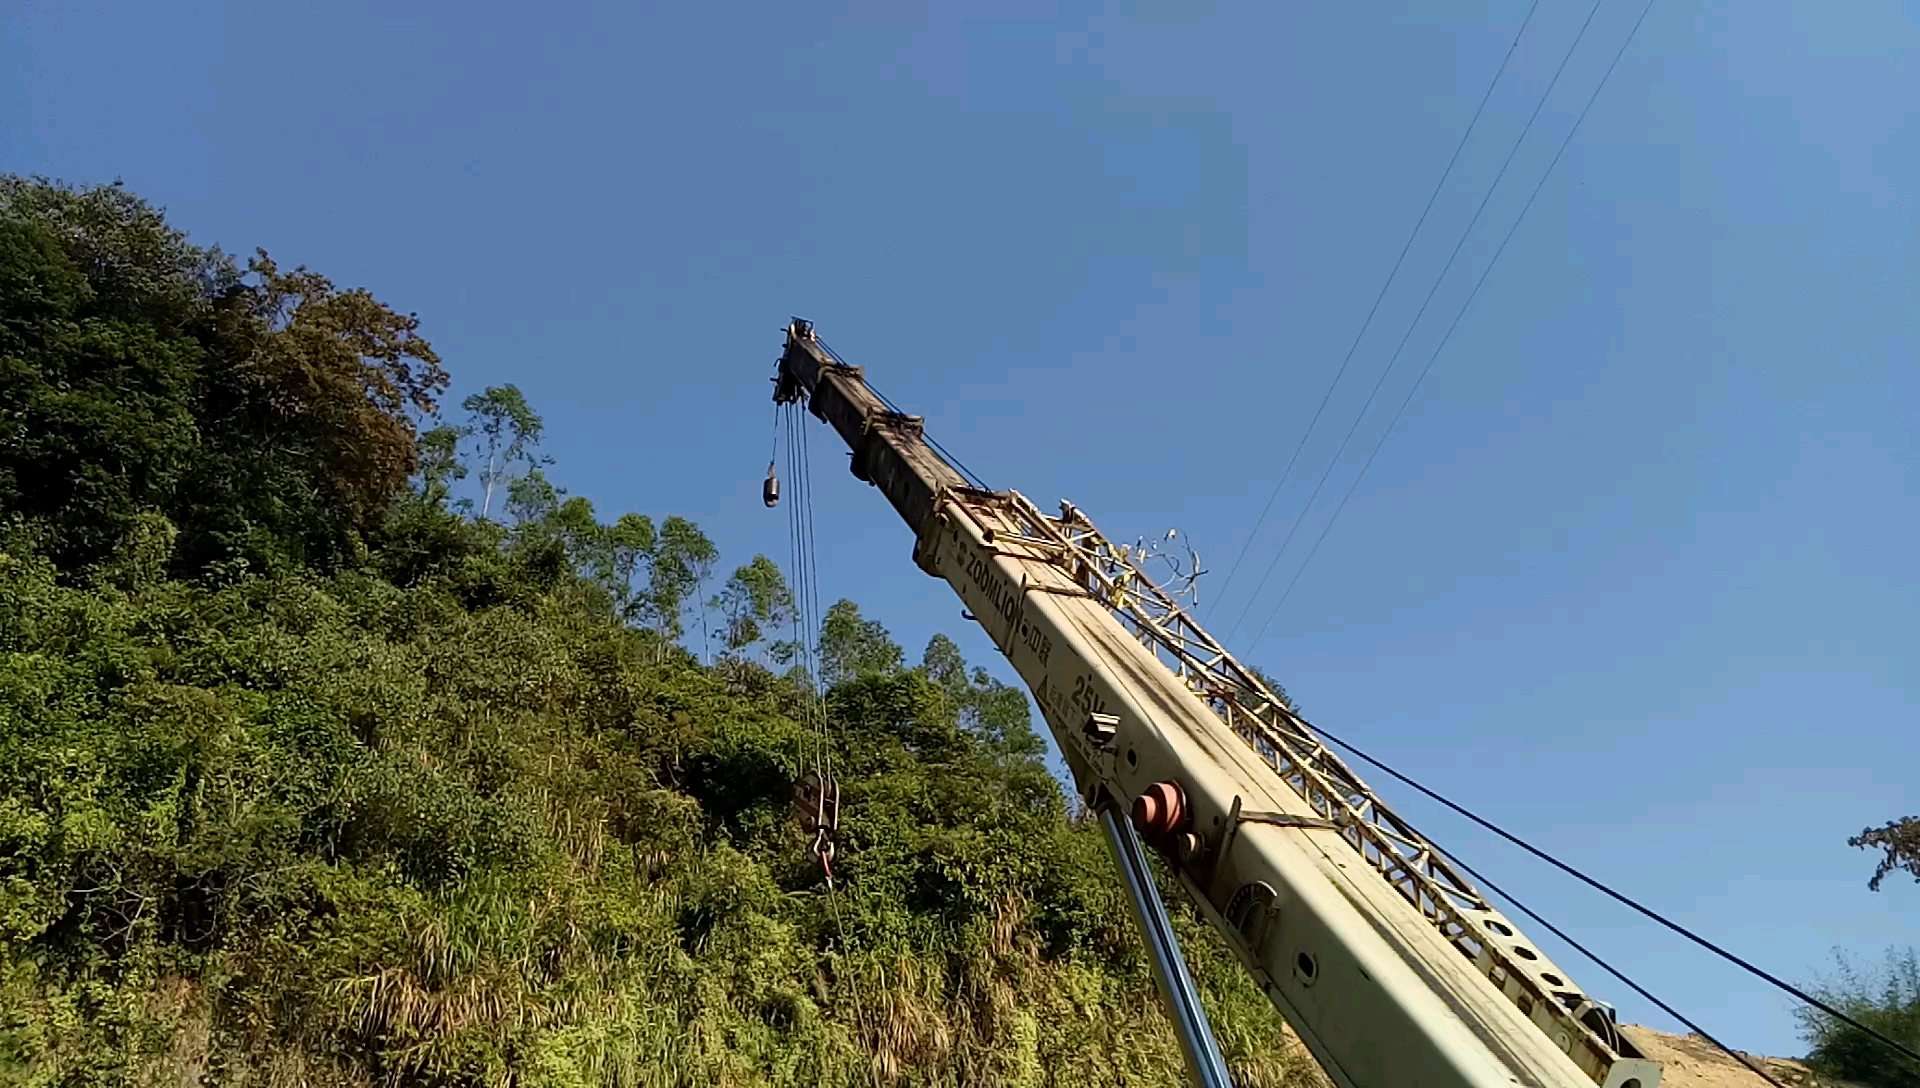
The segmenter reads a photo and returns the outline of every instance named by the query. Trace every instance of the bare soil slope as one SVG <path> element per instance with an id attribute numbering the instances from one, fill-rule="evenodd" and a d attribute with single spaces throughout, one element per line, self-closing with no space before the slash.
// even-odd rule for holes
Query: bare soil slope
<path id="1" fill-rule="evenodd" d="M 1662 1088 L 1770 1088 L 1766 1081 L 1703 1038 L 1695 1035 L 1672 1035 L 1636 1025 L 1622 1025 L 1623 1032 L 1651 1058 L 1663 1064 Z M 1852 1088 L 1844 1083 L 1817 1076 L 1798 1060 L 1764 1057 L 1748 1054 L 1746 1058 L 1767 1072 L 1782 1084 L 1799 1088 Z"/>

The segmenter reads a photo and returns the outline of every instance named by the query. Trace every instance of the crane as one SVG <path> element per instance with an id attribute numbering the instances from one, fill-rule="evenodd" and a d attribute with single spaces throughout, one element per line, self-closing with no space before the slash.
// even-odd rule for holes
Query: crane
<path id="1" fill-rule="evenodd" d="M 1113 544 L 1070 502 L 1051 515 L 1018 492 L 976 487 L 926 439 L 923 418 L 897 411 L 821 341 L 810 321 L 790 322 L 774 382 L 776 403 L 799 404 L 833 428 L 851 450 L 851 474 L 879 490 L 913 532 L 913 562 L 948 583 L 1030 690 L 1078 788 L 1113 847 L 1189 1068 L 1198 1083 L 1226 1085 L 1224 1070 L 1147 866 L 1142 845 L 1158 853 L 1184 895 L 1224 940 L 1337 1086 L 1355 1088 L 1658 1088 L 1661 1069 L 1620 1032 L 1610 1008 L 1584 992 L 1422 835 L 1384 803 L 1256 674 L 1237 661 L 1146 570 L 1138 550 Z M 816 823 L 830 830 L 839 794 L 828 783 L 833 810 Z"/>

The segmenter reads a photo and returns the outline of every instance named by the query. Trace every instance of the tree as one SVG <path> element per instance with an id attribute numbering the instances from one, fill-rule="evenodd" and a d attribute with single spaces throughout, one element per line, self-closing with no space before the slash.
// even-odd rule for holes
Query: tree
<path id="1" fill-rule="evenodd" d="M 638 603 L 638 595 L 633 585 L 633 579 L 640 566 L 654 557 L 658 539 L 654 524 L 647 516 L 630 512 L 621 515 L 613 524 L 601 526 L 589 564 L 592 576 L 613 591 L 623 617 L 631 618 Z"/>
<path id="2" fill-rule="evenodd" d="M 1031 706 L 1025 691 L 992 677 L 984 668 L 969 669 L 956 643 L 943 634 L 935 634 L 924 651 L 921 671 L 954 701 L 961 727 L 1001 752 L 1021 758 L 1037 758 L 1045 752 L 1044 743 L 1032 727 Z"/>
<path id="3" fill-rule="evenodd" d="M 385 514 L 419 468 L 417 420 L 431 418 L 449 379 L 413 314 L 400 314 L 362 289 L 337 289 L 328 279 L 303 267 L 284 272 L 264 251 L 256 251 L 243 277 L 216 296 L 204 336 L 209 348 L 196 387 L 196 411 L 204 451 L 169 513 L 182 528 L 182 556 L 191 567 L 235 556 L 271 562 L 326 563 L 352 552 L 357 538 Z"/>
<path id="4" fill-rule="evenodd" d="M 0 406 L 0 510 L 24 517 L 41 529 L 46 552 L 64 567 L 79 568 L 106 559 L 143 511 L 165 505 L 199 453 L 200 435 L 192 410 L 194 388 L 203 353 L 200 343 L 184 332 L 139 320 L 138 299 L 114 301 L 88 281 L 67 237 L 45 220 L 26 218 L 15 204 L 0 199 Z"/>
<path id="5" fill-rule="evenodd" d="M 242 270 L 219 250 L 194 247 L 153 208 L 117 185 L 75 189 L 38 179 L 0 178 L 0 508 L 29 524 L 50 556 L 70 572 L 107 559 L 148 512 L 162 515 L 180 530 L 172 561 L 177 572 L 194 573 L 226 560 L 325 564 L 352 553 L 362 533 L 383 517 L 418 467 L 416 420 L 431 416 L 447 378 L 412 314 L 400 314 L 358 289 L 342 290 L 306 268 L 284 271 L 262 251 Z"/>
<path id="6" fill-rule="evenodd" d="M 699 600 L 698 593 L 718 557 L 717 549 L 695 524 L 679 516 L 671 516 L 661 525 L 658 542 L 652 554 L 649 584 L 637 614 L 651 620 L 656 630 L 670 640 L 678 640 L 684 633 L 684 612 L 688 599 Z"/>
<path id="7" fill-rule="evenodd" d="M 820 670 L 823 681 L 831 685 L 865 676 L 894 674 L 901 671 L 904 653 L 880 623 L 864 619 L 853 601 L 842 599 L 830 607 L 822 621 L 819 637 Z"/>
<path id="8" fill-rule="evenodd" d="M 525 475 L 513 478 L 507 485 L 504 509 L 516 527 L 525 533 L 537 531 L 562 532 L 566 526 L 560 514 L 563 490 L 555 485 L 537 468 L 532 468 Z"/>
<path id="9" fill-rule="evenodd" d="M 422 497 L 432 504 L 441 505 L 450 501 L 453 484 L 467 476 L 467 466 L 459 459 L 458 446 L 467 433 L 465 428 L 443 425 L 431 429 L 421 436 L 418 443 L 420 487 Z"/>
<path id="10" fill-rule="evenodd" d="M 59 247 L 85 279 L 97 312 L 164 328 L 185 329 L 206 317 L 210 300 L 221 297 L 239 284 L 243 275 L 232 259 L 216 247 L 203 248 L 190 244 L 185 233 L 170 226 L 162 213 L 119 183 L 78 188 L 44 179 L 0 175 L 0 216 L 19 222 L 34 222 L 47 226 L 59 240 Z M 11 301 L 30 304 L 34 296 L 12 296 Z"/>
<path id="11" fill-rule="evenodd" d="M 539 462 L 531 451 L 537 446 L 543 430 L 543 420 L 531 409 L 517 385 L 507 384 L 502 386 L 491 386 L 464 399 L 461 407 L 476 419 L 467 432 L 479 437 L 484 458 L 478 475 L 484 490 L 480 517 L 489 516 L 492 496 L 498 488 L 512 478 L 512 465 L 523 462 L 531 471 Z"/>
<path id="12" fill-rule="evenodd" d="M 1859 835 L 1848 839 L 1848 845 L 1863 849 L 1881 849 L 1885 852 L 1869 882 L 1869 889 L 1878 891 L 1885 877 L 1897 869 L 1905 871 L 1920 882 L 1920 817 L 1908 817 L 1892 821 L 1879 828 L 1867 828 Z"/>
<path id="13" fill-rule="evenodd" d="M 1267 691 L 1271 691 L 1273 697 L 1281 699 L 1281 705 L 1295 713 L 1300 715 L 1300 706 L 1294 705 L 1294 698 L 1286 694 L 1286 689 L 1281 686 L 1281 682 L 1267 674 L 1260 666 L 1246 666 L 1246 670 L 1267 687 Z"/>
<path id="14" fill-rule="evenodd" d="M 1247 670 L 1271 692 L 1287 710 L 1297 714 L 1299 709 L 1283 686 L 1257 666 L 1246 666 Z"/>
<path id="15" fill-rule="evenodd" d="M 756 555 L 751 562 L 736 569 L 720 592 L 708 603 L 725 617 L 727 624 L 720 637 L 729 651 L 737 652 L 763 639 L 769 631 L 792 620 L 794 601 L 791 591 L 778 566 L 765 555 Z M 776 646 L 776 656 L 788 656 L 784 646 Z"/>
<path id="16" fill-rule="evenodd" d="M 1914 1049 L 1920 1049 L 1920 959 L 1913 950 L 1890 951 L 1882 971 L 1863 975 L 1840 957 L 1838 982 L 1819 987 L 1816 991 L 1823 1001 L 1877 1032 Z M 1874 1088 L 1920 1088 L 1920 1067 L 1861 1030 L 1815 1009 L 1799 1009 L 1802 1036 L 1811 1044 L 1807 1062 L 1823 1074 Z"/>
<path id="17" fill-rule="evenodd" d="M 556 543 L 563 549 L 571 568 L 588 584 L 603 592 L 614 613 L 630 618 L 637 600 L 632 579 L 642 563 L 653 560 L 659 541 L 652 521 L 645 516 L 628 512 L 612 523 L 601 523 L 590 501 L 580 496 L 566 497 L 565 490 L 556 486 L 536 467 L 508 483 L 506 508 L 515 521 L 515 542 L 522 547 L 539 543 Z"/>

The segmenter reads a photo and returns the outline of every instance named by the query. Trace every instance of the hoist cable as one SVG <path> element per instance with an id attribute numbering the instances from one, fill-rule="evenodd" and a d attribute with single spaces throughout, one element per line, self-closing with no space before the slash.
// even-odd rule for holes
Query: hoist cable
<path id="1" fill-rule="evenodd" d="M 795 651 L 807 680 L 807 698 L 803 708 L 803 720 L 812 741 L 811 763 L 817 774 L 827 774 L 824 718 L 818 681 L 813 584 L 817 577 L 805 516 L 810 500 L 810 473 L 805 451 L 806 428 L 799 405 L 789 405 L 786 433 L 787 457 L 792 496 L 788 513 L 793 579 Z"/>
<path id="2" fill-rule="evenodd" d="M 1357 474 L 1352 481 L 1267 619 L 1247 646 L 1249 651 L 1259 643 L 1284 605 L 1381 450 L 1480 291 L 1563 156 L 1651 9 L 1654 0 L 1648 1 L 1569 130 L 1517 216 L 1431 354 Z"/>
<path id="3" fill-rule="evenodd" d="M 792 648 L 799 667 L 804 671 L 809 670 L 806 629 L 807 619 L 804 603 L 804 573 L 800 550 L 800 537 L 797 520 L 797 510 L 800 499 L 792 406 L 787 405 L 783 414 L 787 424 L 785 447 L 789 497 L 786 510 L 789 538 L 789 569 L 791 577 L 793 643 Z M 803 722 L 810 736 L 812 729 L 812 692 L 810 684 L 806 699 L 801 708 Z M 807 764 L 807 751 L 803 744 L 801 764 Z"/>
<path id="4" fill-rule="evenodd" d="M 816 719 L 817 691 L 813 682 L 811 614 L 808 591 L 812 565 L 806 551 L 803 517 L 806 489 L 800 443 L 804 423 L 790 405 L 787 446 L 791 498 L 788 514 L 791 552 L 793 557 L 793 590 L 795 602 L 796 652 L 801 667 L 807 677 L 806 701 L 803 706 L 803 720 L 812 743 L 810 763 L 816 772 L 821 770 L 821 756 Z"/>
<path id="5" fill-rule="evenodd" d="M 831 776 L 832 764 L 824 700 L 826 683 L 822 656 L 821 631 L 823 619 L 819 598 L 817 561 L 812 520 L 809 428 L 801 419 L 799 451 L 802 500 L 798 505 L 802 534 L 802 552 L 807 571 L 805 586 L 809 604 L 808 634 L 815 717 L 822 773 Z"/>
<path id="6" fill-rule="evenodd" d="M 1561 78 L 1604 0 L 1595 1 L 1574 40 L 1569 46 L 1547 88 L 1542 94 L 1527 122 L 1514 142 L 1500 168 L 1433 284 L 1325 470 L 1293 521 L 1256 587 L 1227 633 L 1228 641 L 1237 632 L 1310 512 L 1314 503 L 1367 414 L 1405 347 L 1457 259 Z"/>
<path id="7" fill-rule="evenodd" d="M 1538 9 L 1540 0 L 1534 0 L 1434 188 L 1322 399 L 1308 424 L 1301 432 L 1299 440 L 1234 561 L 1219 586 L 1222 597 L 1243 562 L 1305 446 L 1363 339 L 1415 241 L 1483 114 L 1492 94 L 1503 76 L 1527 28 Z M 1209 618 L 1215 605 L 1209 604 L 1205 618 Z"/>
<path id="8" fill-rule="evenodd" d="M 813 768 L 824 791 L 833 783 L 833 765 L 818 641 L 820 616 L 810 468 L 811 462 L 804 406 L 797 402 L 788 405 L 786 440 L 792 496 L 789 513 L 790 549 L 793 559 L 793 612 L 795 632 L 795 651 L 808 684 L 806 711 L 808 730 L 813 740 Z M 829 871 L 826 883 L 826 897 L 833 926 L 843 957 L 854 1032 L 857 1036 L 865 1018 L 858 967 L 854 963 L 839 900 L 839 890 Z M 839 798 L 835 797 L 835 818 L 837 823 Z M 869 1065 L 869 1082 L 874 1079 Z"/>
<path id="9" fill-rule="evenodd" d="M 1811 1007 L 1863 1033 L 1910 1059 L 1920 1062 L 1920 1054 L 1865 1025 L 1816 997 L 1798 988 L 1568 864 L 1420 783 L 1346 741 L 1316 726 L 1308 725 L 1314 733 L 1421 794 L 1610 898 L 1763 980 Z"/>
<path id="10" fill-rule="evenodd" d="M 805 555 L 809 570 L 809 591 L 813 615 L 814 656 L 816 660 L 815 687 L 823 760 L 828 776 L 833 774 L 832 748 L 825 709 L 824 677 L 819 659 L 819 626 L 823 620 L 818 590 L 817 553 L 811 489 L 809 428 L 802 426 L 800 444 L 802 463 L 803 498 L 800 506 L 803 523 Z"/>
<path id="11" fill-rule="evenodd" d="M 786 464 L 789 494 L 786 513 L 789 533 L 789 556 L 788 569 L 791 579 L 790 623 L 792 630 L 792 652 L 797 663 L 802 669 L 806 669 L 805 642 L 805 618 L 800 602 L 800 579 L 799 536 L 795 529 L 795 507 L 798 501 L 797 484 L 789 424 L 787 440 L 784 445 L 787 452 Z M 801 707 L 804 721 L 810 728 L 811 718 L 811 698 Z M 790 405 L 781 405 L 781 421 L 790 423 L 792 414 Z M 807 758 L 805 741 L 801 745 L 799 764 L 804 766 Z"/>

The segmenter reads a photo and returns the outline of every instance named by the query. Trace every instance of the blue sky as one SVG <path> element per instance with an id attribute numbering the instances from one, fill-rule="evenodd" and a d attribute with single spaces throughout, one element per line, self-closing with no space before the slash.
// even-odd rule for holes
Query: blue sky
<path id="1" fill-rule="evenodd" d="M 1224 579 L 1526 11 L 1529 0 L 1211 5 L 849 4 L 843 10 L 615 4 L 9 4 L 0 18 L 0 168 L 92 183 L 122 177 L 204 242 L 308 265 L 420 315 L 464 393 L 517 382 L 546 417 L 557 479 L 604 510 L 694 517 L 734 561 L 786 553 L 786 521 L 757 500 L 772 423 L 767 380 L 787 316 L 799 313 L 981 475 L 1048 504 L 1069 496 L 1117 538 L 1183 528 Z M 1872 860 L 1844 837 L 1920 807 L 1917 755 L 1920 476 L 1914 322 L 1920 25 L 1910 4 L 1661 0 L 1264 640 L 1250 645 L 1639 12 L 1641 0 L 1607 0 L 1344 457 L 1334 452 L 1581 24 L 1588 0 L 1543 0 L 1508 73 L 1215 618 L 1228 626 L 1322 472 L 1330 478 L 1232 648 L 1286 682 L 1310 717 L 1519 833 L 1790 978 L 1818 977 L 1838 947 L 1867 958 L 1915 937 L 1920 887 L 1864 888 Z M 1739 1047 L 1800 1053 L 1787 1000 L 1382 781 L 1427 832 Z M 947 590 L 912 567 L 908 534 L 821 433 L 814 435 L 821 588 L 856 599 L 914 652 L 938 629 L 1007 676 Z M 1638 1022 L 1673 1026 L 1599 971 L 1543 940 L 1575 978 Z"/>

